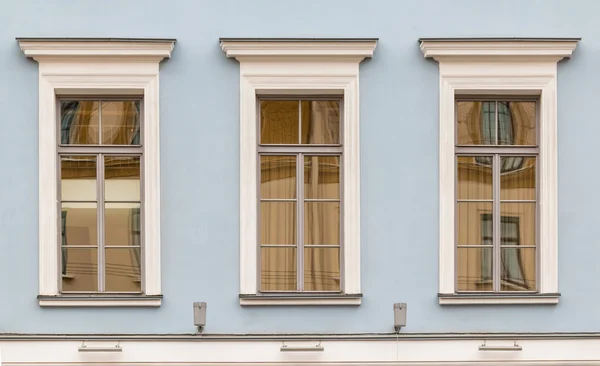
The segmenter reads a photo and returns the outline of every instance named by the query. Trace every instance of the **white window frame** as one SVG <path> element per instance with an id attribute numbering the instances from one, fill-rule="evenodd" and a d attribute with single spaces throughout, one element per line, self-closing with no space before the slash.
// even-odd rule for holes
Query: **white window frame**
<path id="1" fill-rule="evenodd" d="M 159 63 L 165 58 L 169 58 L 176 40 L 168 39 L 81 39 L 17 38 L 18 42 L 26 57 L 31 58 L 39 63 L 39 259 L 39 290 L 38 301 L 40 306 L 160 306 L 162 297 L 161 289 L 160 240 L 160 178 L 159 103 Z M 142 295 L 117 296 L 113 295 L 61 295 L 59 291 L 60 272 L 59 263 L 59 219 L 56 207 L 58 193 L 57 146 L 57 95 L 93 96 L 98 95 L 143 96 L 143 124 L 144 157 L 142 171 L 145 212 L 142 276 Z"/>
<path id="2" fill-rule="evenodd" d="M 435 59 L 439 64 L 439 201 L 439 303 L 443 305 L 474 304 L 557 304 L 560 296 L 558 288 L 557 191 L 557 63 L 565 57 L 570 57 L 580 39 L 451 39 L 429 38 L 420 40 L 421 49 L 425 57 Z M 455 99 L 461 95 L 531 95 L 539 96 L 540 104 L 539 137 L 539 243 L 538 293 L 533 294 L 458 294 L 455 287 L 455 161 Z"/>
<path id="3" fill-rule="evenodd" d="M 360 305 L 362 296 L 360 282 L 360 163 L 359 118 L 359 64 L 366 58 L 372 57 L 377 44 L 377 39 L 221 39 L 221 47 L 228 57 L 237 59 L 240 64 L 240 305 Z M 317 95 L 330 94 L 343 96 L 343 142 L 344 152 L 343 167 L 344 177 L 342 190 L 344 206 L 342 221 L 344 242 L 341 257 L 341 294 L 304 294 L 300 292 L 288 295 L 260 294 L 258 285 L 257 200 L 257 121 L 256 106 L 257 96 L 266 95 Z"/>

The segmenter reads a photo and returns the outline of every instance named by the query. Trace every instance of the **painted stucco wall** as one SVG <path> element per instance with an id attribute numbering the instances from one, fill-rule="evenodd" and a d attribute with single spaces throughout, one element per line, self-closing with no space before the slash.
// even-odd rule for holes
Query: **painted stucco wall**
<path id="1" fill-rule="evenodd" d="M 207 333 L 392 332 L 392 303 L 408 302 L 408 332 L 528 331 L 535 332 L 599 330 L 600 315 L 597 311 L 600 245 L 598 171 L 595 165 L 600 127 L 597 116 L 600 53 L 599 2 L 592 0 L 514 0 L 492 1 L 470 0 L 314 0 L 292 1 L 260 0 L 247 1 L 139 0 L 104 1 L 72 0 L 4 0 L 0 1 L 0 219 L 0 332 L 57 333 L 193 333 L 192 301 L 208 301 Z M 37 229 L 38 180 L 37 151 L 37 63 L 24 58 L 14 37 L 165 37 L 178 39 L 171 59 L 162 63 L 160 78 L 162 218 L 163 306 L 157 309 L 144 308 L 120 309 L 39 308 L 36 298 L 38 286 Z M 238 216 L 239 66 L 235 60 L 226 59 L 218 44 L 219 37 L 379 37 L 375 57 L 361 65 L 362 259 L 363 304 L 359 307 L 289 307 L 241 308 L 238 299 Z M 557 306 L 483 306 L 443 307 L 437 304 L 438 202 L 437 185 L 438 79 L 436 62 L 423 59 L 417 41 L 419 37 L 583 37 L 572 59 L 559 63 L 559 287 L 562 297 Z"/>

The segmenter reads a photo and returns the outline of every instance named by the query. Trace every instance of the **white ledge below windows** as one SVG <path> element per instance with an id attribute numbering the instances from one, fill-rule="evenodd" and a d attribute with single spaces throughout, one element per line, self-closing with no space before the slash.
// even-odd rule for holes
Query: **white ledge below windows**
<path id="1" fill-rule="evenodd" d="M 439 305 L 534 305 L 545 304 L 550 305 L 557 304 L 561 295 L 557 293 L 558 294 L 476 294 L 438 294 Z"/>
<path id="2" fill-rule="evenodd" d="M 144 295 L 137 296 L 133 295 L 129 296 L 114 296 L 72 295 L 50 296 L 38 295 L 38 304 L 43 307 L 157 307 L 161 306 L 162 299 L 163 295 L 143 296 Z"/>
<path id="3" fill-rule="evenodd" d="M 361 304 L 362 294 L 354 294 L 350 295 L 338 294 L 323 295 L 293 294 L 268 294 L 266 295 L 240 295 L 240 305 L 245 306 L 339 306 L 357 306 Z"/>

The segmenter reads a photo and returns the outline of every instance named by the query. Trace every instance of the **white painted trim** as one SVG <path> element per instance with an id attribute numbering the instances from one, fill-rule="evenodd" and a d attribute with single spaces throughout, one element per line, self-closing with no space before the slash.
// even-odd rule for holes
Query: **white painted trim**
<path id="1" fill-rule="evenodd" d="M 538 290 L 540 294 L 558 294 L 557 190 L 557 63 L 562 57 L 569 56 L 576 46 L 576 41 L 560 42 L 560 48 L 556 43 L 515 42 L 463 42 L 423 41 L 420 46 L 426 57 L 433 57 L 439 61 L 440 87 L 439 114 L 439 197 L 440 201 L 439 216 L 439 294 L 455 294 L 455 259 L 454 240 L 455 236 L 454 213 L 455 172 L 454 167 L 455 127 L 454 102 L 457 94 L 488 94 L 499 93 L 540 95 L 540 137 L 539 174 L 540 236 L 538 245 L 539 255 L 539 277 Z M 503 303 L 517 303 L 517 300 L 502 299 Z M 449 301 L 440 299 L 440 303 Z"/>
<path id="2" fill-rule="evenodd" d="M 343 273 L 342 290 L 343 294 L 360 294 L 360 161 L 359 120 L 359 63 L 366 57 L 372 56 L 377 41 L 355 42 L 265 42 L 221 41 L 221 47 L 229 57 L 235 57 L 240 63 L 240 294 L 246 295 L 257 294 L 259 288 L 257 270 L 257 214 L 256 209 L 257 176 L 256 95 L 267 92 L 302 92 L 307 94 L 327 92 L 335 92 L 344 96 L 343 146 L 344 150 L 343 169 L 344 174 L 343 193 L 344 210 L 343 215 L 344 241 L 342 269 Z"/>
<path id="3" fill-rule="evenodd" d="M 94 299 L 38 299 L 39 306 L 46 307 L 157 307 L 161 306 L 162 299 L 158 298 L 147 298 L 141 297 L 137 299 L 110 299 L 110 300 Z"/>
<path id="4" fill-rule="evenodd" d="M 327 305 L 356 306 L 360 305 L 362 299 L 360 296 L 354 297 L 347 296 L 341 297 L 325 297 L 327 296 L 319 297 L 318 296 L 304 298 L 298 297 L 290 297 L 288 298 L 284 297 L 270 298 L 267 296 L 258 296 L 254 297 L 240 298 L 240 305 L 247 306 L 263 306 L 267 305 L 280 306 L 304 306 Z"/>
<path id="5" fill-rule="evenodd" d="M 144 95 L 144 167 L 144 242 L 143 291 L 145 295 L 161 295 L 160 240 L 160 171 L 159 108 L 159 60 L 170 55 L 173 41 L 155 42 L 150 46 L 143 42 L 97 42 L 19 41 L 21 48 L 27 56 L 34 57 L 39 63 L 39 290 L 39 295 L 59 296 L 58 242 L 57 191 L 58 176 L 56 155 L 57 147 L 56 95 L 61 93 L 70 94 L 91 94 L 120 92 L 124 94 Z M 85 63 L 77 56 L 86 55 Z"/>
<path id="6" fill-rule="evenodd" d="M 501 296 L 490 296 L 482 297 L 463 295 L 453 297 L 439 297 L 439 305 L 490 305 L 513 304 L 557 304 L 559 300 L 560 296 L 557 295 L 553 296 L 513 296 L 509 297 Z"/>
<path id="7" fill-rule="evenodd" d="M 196 339 L 176 340 L 89 340 L 20 340 L 0 341 L 3 365 L 44 365 L 48 366 L 69 365 L 220 365 L 273 365 L 317 365 L 340 366 L 361 365 L 446 366 L 469 365 L 486 366 L 511 365 L 526 366 L 580 366 L 597 365 L 600 361 L 600 338 L 531 339 L 507 338 L 502 340 L 481 338 L 475 339 L 430 340 L 394 338 L 381 340 L 321 340 L 316 336 L 310 340 L 204 340 L 201 334 Z M 324 350 L 317 352 L 280 352 L 281 346 L 311 348 L 320 343 Z M 510 350 L 516 343 L 522 350 L 494 351 L 479 351 L 479 346 L 485 343 L 489 347 L 500 347 Z M 122 352 L 99 352 L 100 350 L 113 348 L 118 344 Z M 83 341 L 90 352 L 77 352 Z"/>

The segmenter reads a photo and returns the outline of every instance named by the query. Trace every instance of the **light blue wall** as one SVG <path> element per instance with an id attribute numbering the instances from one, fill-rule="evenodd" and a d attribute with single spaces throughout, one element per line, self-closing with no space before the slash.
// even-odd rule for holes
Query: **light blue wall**
<path id="1" fill-rule="evenodd" d="M 76 0 L 4 0 L 0 1 L 0 225 L 0 332 L 61 333 L 193 333 L 191 313 L 193 301 L 208 301 L 208 333 L 289 332 L 391 332 L 393 302 L 408 302 L 408 332 L 547 331 L 593 331 L 599 329 L 600 229 L 600 201 L 598 157 L 600 61 L 599 1 L 593 0 L 409 0 L 301 0 L 295 1 L 251 0 L 128 0 L 98 1 Z M 162 255 L 164 300 L 160 309 L 42 309 L 37 306 L 37 137 L 37 63 L 25 59 L 14 37 L 172 37 L 178 40 L 172 59 L 161 66 Z M 374 59 L 361 64 L 362 231 L 362 264 L 363 304 L 357 308 L 240 308 L 238 300 L 238 138 L 238 62 L 226 59 L 218 44 L 218 37 L 378 37 L 380 41 Z M 484 37 L 488 36 L 547 37 L 584 37 L 572 59 L 559 65 L 559 185 L 560 305 L 552 306 L 441 307 L 437 305 L 438 199 L 437 194 L 438 94 L 437 63 L 423 59 L 417 43 L 418 37 Z"/>

